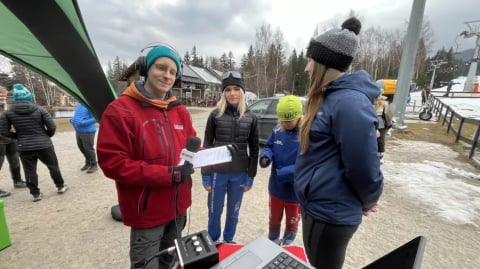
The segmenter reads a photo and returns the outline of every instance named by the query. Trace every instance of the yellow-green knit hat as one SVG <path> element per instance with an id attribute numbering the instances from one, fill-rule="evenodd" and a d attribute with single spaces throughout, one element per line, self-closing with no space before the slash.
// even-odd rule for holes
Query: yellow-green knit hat
<path id="1" fill-rule="evenodd" d="M 281 98 L 278 103 L 277 108 L 277 114 L 280 122 L 281 121 L 293 121 L 293 120 L 301 118 L 303 115 L 303 106 L 300 99 L 296 96 L 292 95 L 288 95 Z"/>

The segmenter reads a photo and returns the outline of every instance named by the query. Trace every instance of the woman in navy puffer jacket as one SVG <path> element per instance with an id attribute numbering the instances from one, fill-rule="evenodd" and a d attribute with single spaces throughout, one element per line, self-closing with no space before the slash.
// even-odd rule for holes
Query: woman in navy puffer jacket
<path id="1" fill-rule="evenodd" d="M 342 29 L 332 29 L 311 40 L 307 53 L 308 61 L 305 71 L 310 77 L 310 86 L 306 111 L 300 131 L 300 153 L 296 162 L 294 188 L 302 209 L 303 241 L 310 262 L 317 268 L 342 268 L 348 243 L 361 222 L 362 216 L 377 211 L 376 205 L 383 188 L 383 178 L 377 153 L 377 144 L 376 133 L 378 120 L 372 103 L 381 92 L 375 83 L 365 71 L 360 71 L 350 74 L 345 73 L 355 56 L 358 45 L 358 36 L 362 24 L 355 18 L 350 18 L 342 24 Z"/>

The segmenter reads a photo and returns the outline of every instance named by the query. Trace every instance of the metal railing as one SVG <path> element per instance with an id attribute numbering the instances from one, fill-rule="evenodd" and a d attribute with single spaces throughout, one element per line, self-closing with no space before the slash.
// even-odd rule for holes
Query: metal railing
<path id="1" fill-rule="evenodd" d="M 477 151 L 480 151 L 480 146 L 479 142 L 480 134 L 480 120 L 478 119 L 466 118 L 457 112 L 449 106 L 442 102 L 441 98 L 437 98 L 439 97 L 432 95 L 428 98 L 433 98 L 432 103 L 432 111 L 439 120 L 443 117 L 442 126 L 447 126 L 447 134 L 451 131 L 456 137 L 455 142 L 462 141 L 466 143 L 471 146 L 469 154 L 469 159 L 473 158 Z M 465 124 L 471 124 L 476 129 L 474 133 L 473 137 L 465 134 Z M 455 97 L 458 98 L 466 98 L 464 97 Z M 458 126 L 454 123 L 458 122 Z M 470 98 L 476 98 L 475 96 Z"/>

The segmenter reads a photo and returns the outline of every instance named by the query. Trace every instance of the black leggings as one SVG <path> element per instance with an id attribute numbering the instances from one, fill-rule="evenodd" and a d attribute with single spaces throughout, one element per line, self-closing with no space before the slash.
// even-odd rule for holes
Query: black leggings
<path id="1" fill-rule="evenodd" d="M 380 133 L 380 136 L 377 138 L 378 152 L 381 153 L 385 152 L 385 138 L 387 130 L 388 129 L 384 128 L 382 129 L 378 129 Z"/>
<path id="2" fill-rule="evenodd" d="M 345 259 L 346 251 L 349 241 L 358 228 L 359 225 L 337 225 L 316 221 L 309 215 L 302 211 L 303 239 L 304 245 L 310 264 L 319 269 L 341 269 Z"/>

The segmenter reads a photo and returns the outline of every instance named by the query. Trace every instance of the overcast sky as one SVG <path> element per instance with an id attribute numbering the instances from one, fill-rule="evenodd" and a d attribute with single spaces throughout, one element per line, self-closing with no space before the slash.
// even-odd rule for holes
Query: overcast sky
<path id="1" fill-rule="evenodd" d="M 238 60 L 247 51 L 248 47 L 255 42 L 255 32 L 264 23 L 270 24 L 274 30 L 278 28 L 282 31 L 290 49 L 304 50 L 318 23 L 320 29 L 330 29 L 333 23 L 339 25 L 347 16 L 351 9 L 359 15 L 365 29 L 371 26 L 379 26 L 385 29 L 397 29 L 406 30 L 412 7 L 414 1 L 368 0 L 315 1 L 309 0 L 206 0 L 199 1 L 177 0 L 144 0 L 140 1 L 122 0 L 78 0 L 86 26 L 102 65 L 118 56 L 129 63 L 137 57 L 143 47 L 152 42 L 162 41 L 170 44 L 176 48 L 182 56 L 195 45 L 200 56 L 221 56 L 222 53 L 232 51 Z M 430 21 L 434 34 L 434 50 L 452 46 L 456 47 L 455 40 L 459 33 L 468 29 L 464 23 L 468 21 L 480 20 L 480 9 L 477 0 L 464 0 L 450 1 L 426 0 L 425 19 Z M 457 41 L 461 41 L 459 51 L 475 47 L 475 36 L 467 39 L 459 37 Z"/>

